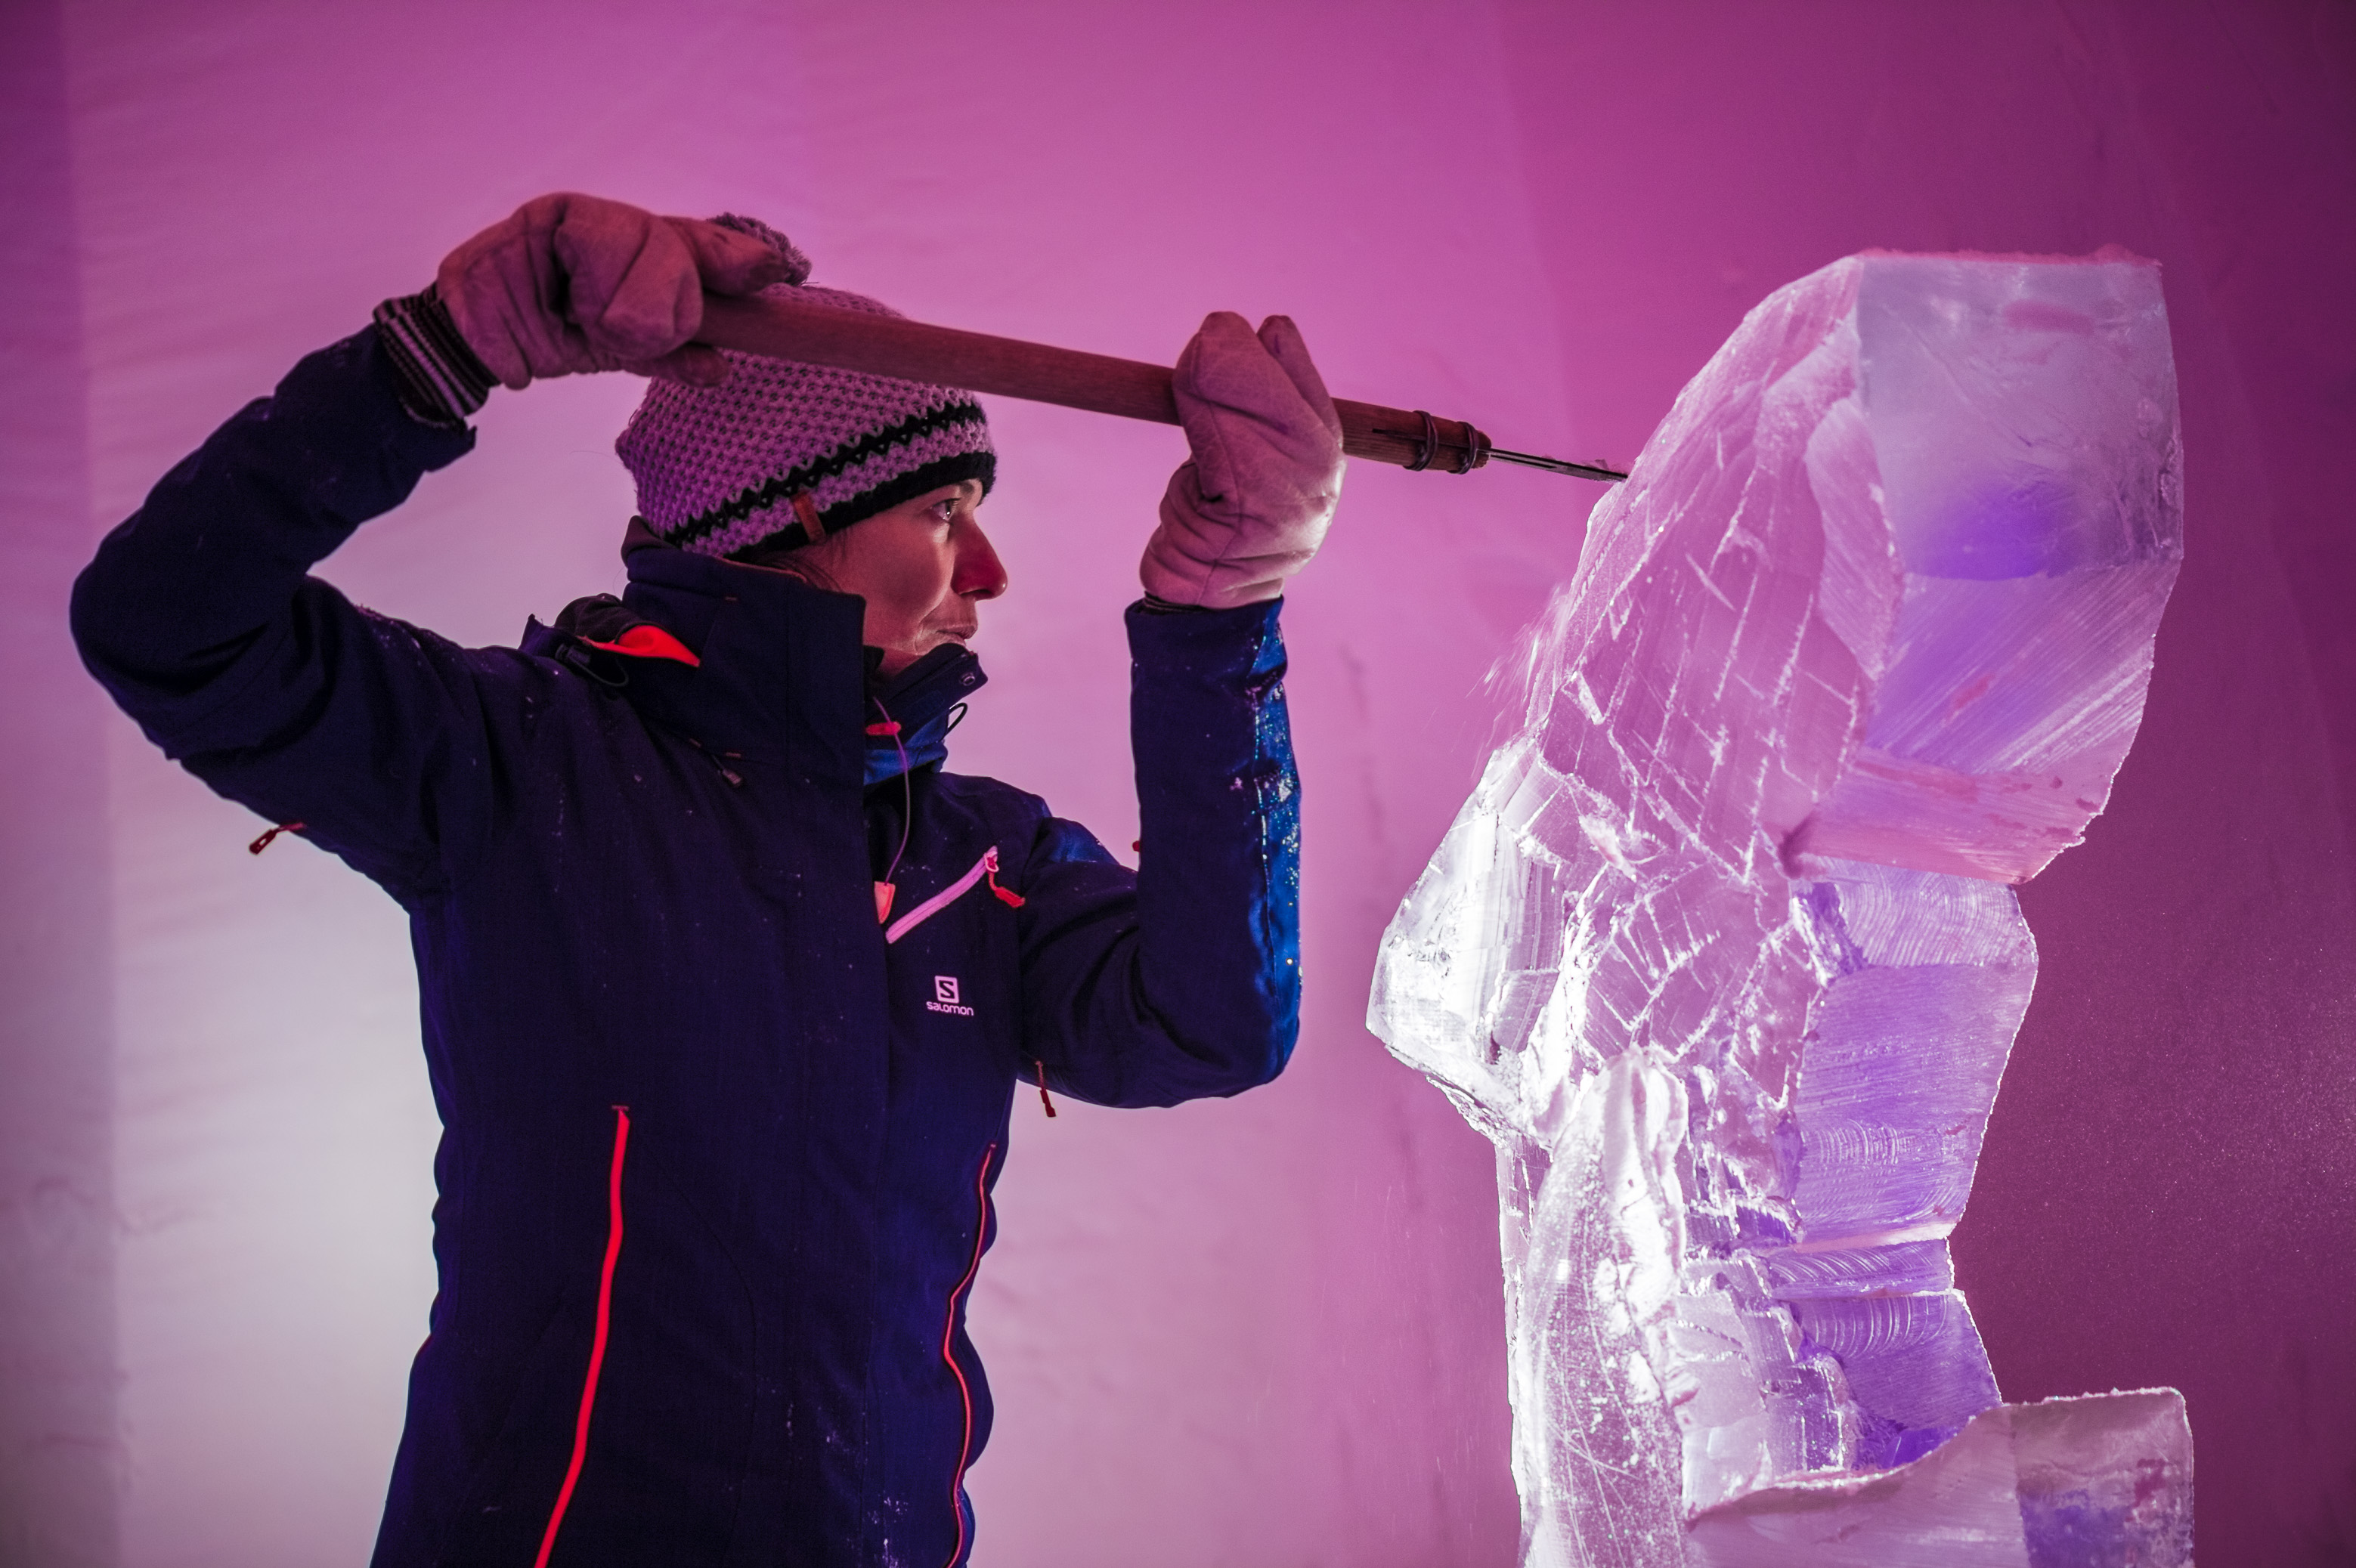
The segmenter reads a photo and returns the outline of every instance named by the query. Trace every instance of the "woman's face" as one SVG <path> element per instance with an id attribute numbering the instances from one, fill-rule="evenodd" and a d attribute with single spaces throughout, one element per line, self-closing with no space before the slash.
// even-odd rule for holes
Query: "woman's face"
<path id="1" fill-rule="evenodd" d="M 945 642 L 965 642 L 978 631 L 978 605 L 1006 591 L 1006 571 L 975 517 L 983 491 L 980 481 L 969 480 L 931 492 L 866 518 L 776 563 L 777 568 L 803 575 L 816 585 L 864 599 L 863 642 L 883 651 L 882 674 L 894 676 Z"/>

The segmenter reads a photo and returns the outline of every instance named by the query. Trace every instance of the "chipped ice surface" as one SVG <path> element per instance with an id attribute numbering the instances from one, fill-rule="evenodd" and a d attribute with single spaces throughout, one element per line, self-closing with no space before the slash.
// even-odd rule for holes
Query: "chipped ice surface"
<path id="1" fill-rule="evenodd" d="M 1528 1563 L 1638 1565 L 1784 1560 L 1698 1555 L 1696 1520 L 1804 1477 L 1948 1475 L 1921 1497 L 1959 1494 L 1949 1441 L 1987 1423 L 1999 1394 L 1947 1257 L 2003 1065 L 2034 984 L 2036 951 L 2012 891 L 2083 834 L 2139 724 L 2156 626 L 2181 556 L 2176 393 L 2157 267 L 2114 252 L 2087 261 L 1871 255 L 1846 259 L 1770 296 L 1683 392 L 1622 484 L 1597 508 L 1578 573 L 1516 650 L 1527 706 L 1386 934 L 1369 1019 L 1396 1054 L 1432 1077 L 1498 1147 L 1515 1460 Z M 2009 1480 L 1981 1512 L 2029 1508 Z M 2189 1435 L 2174 1478 L 2189 1505 Z"/>
<path id="2" fill-rule="evenodd" d="M 1690 1527 L 1689 1560 L 1699 1568 L 2121 1568 L 2192 1563 L 2191 1447 L 2182 1397 L 2171 1389 L 1995 1406 L 1972 1417 L 1955 1439 L 1896 1474 L 1815 1477 L 1764 1488 L 1702 1513 Z"/>

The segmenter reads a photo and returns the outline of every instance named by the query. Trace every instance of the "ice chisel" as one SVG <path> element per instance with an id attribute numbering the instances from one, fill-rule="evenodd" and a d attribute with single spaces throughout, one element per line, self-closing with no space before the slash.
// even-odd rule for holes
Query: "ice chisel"
<path id="1" fill-rule="evenodd" d="M 720 347 L 1170 424 L 1179 423 L 1169 368 L 776 296 L 740 298 L 707 295 L 700 339 Z M 1471 423 L 1337 398 L 1345 455 L 1408 467 L 1463 474 L 1494 459 L 1600 481 L 1618 481 L 1626 475 L 1608 467 L 1500 450 Z"/>

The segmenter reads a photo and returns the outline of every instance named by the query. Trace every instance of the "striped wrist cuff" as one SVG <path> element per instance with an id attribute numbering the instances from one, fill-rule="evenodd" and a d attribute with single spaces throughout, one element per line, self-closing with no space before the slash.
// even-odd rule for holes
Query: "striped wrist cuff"
<path id="1" fill-rule="evenodd" d="M 463 426 L 466 418 L 482 407 L 497 379 L 462 337 L 434 284 L 420 293 L 387 300 L 376 308 L 373 317 L 400 381 L 402 400 L 408 411 L 422 422 L 444 427 Z"/>

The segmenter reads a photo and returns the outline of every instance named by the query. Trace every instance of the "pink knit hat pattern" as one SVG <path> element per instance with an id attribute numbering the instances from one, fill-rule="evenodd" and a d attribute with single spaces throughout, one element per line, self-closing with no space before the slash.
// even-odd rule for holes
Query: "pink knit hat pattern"
<path id="1" fill-rule="evenodd" d="M 730 558 L 753 549 L 804 544 L 943 485 L 978 478 L 987 491 L 995 479 L 995 459 L 983 411 L 969 391 L 723 350 L 733 372 L 727 381 L 711 389 L 654 379 L 615 447 L 636 480 L 639 514 L 655 535 L 690 552 Z M 811 264 L 783 235 L 755 219 L 723 214 L 716 223 L 765 240 L 789 260 L 788 280 L 763 293 L 888 315 L 900 314 L 866 296 L 806 285 Z"/>

